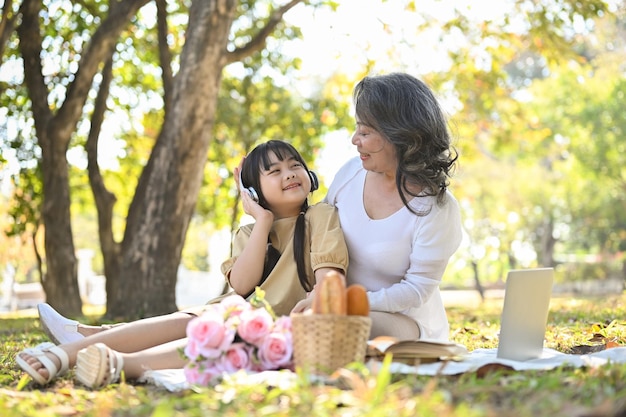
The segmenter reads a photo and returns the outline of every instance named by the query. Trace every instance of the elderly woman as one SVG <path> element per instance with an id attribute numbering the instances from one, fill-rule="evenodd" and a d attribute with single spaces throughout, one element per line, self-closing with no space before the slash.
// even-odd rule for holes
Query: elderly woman
<path id="1" fill-rule="evenodd" d="M 351 140 L 360 155 L 345 164 L 336 175 L 326 196 L 326 202 L 337 207 L 349 254 L 350 264 L 347 274 L 347 284 L 359 283 L 367 288 L 373 322 L 371 336 L 388 335 L 403 339 L 429 338 L 448 340 L 449 325 L 439 290 L 439 285 L 450 258 L 458 248 L 462 238 L 460 212 L 457 202 L 447 188 L 457 156 L 451 144 L 446 118 L 431 90 L 421 81 L 403 72 L 386 75 L 367 77 L 360 81 L 354 91 L 356 130 Z M 305 309 L 310 302 L 309 298 L 296 305 L 297 312 Z"/>

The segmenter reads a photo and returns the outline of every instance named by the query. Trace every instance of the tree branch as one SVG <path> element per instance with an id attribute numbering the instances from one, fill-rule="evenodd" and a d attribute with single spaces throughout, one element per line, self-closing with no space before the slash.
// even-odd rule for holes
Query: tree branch
<path id="1" fill-rule="evenodd" d="M 2 10 L 2 14 L 0 22 L 0 57 L 4 57 L 4 51 L 6 47 L 7 42 L 14 30 L 18 14 L 11 14 L 12 10 L 13 2 L 12 0 L 5 0 L 4 5 Z M 0 94 L 2 93 L 0 90 Z"/>
<path id="2" fill-rule="evenodd" d="M 87 140 L 86 147 L 88 162 L 88 171 L 89 181 L 97 208 L 99 240 L 104 261 L 104 271 L 107 278 L 107 292 L 112 294 L 114 283 L 118 281 L 121 248 L 121 244 L 115 241 L 113 233 L 113 210 L 117 197 L 106 188 L 98 163 L 98 142 L 107 107 L 106 103 L 109 96 L 111 81 L 113 77 L 113 60 L 111 56 L 105 64 L 102 70 L 102 78 L 95 101 L 91 121 L 91 125 Z"/>
<path id="3" fill-rule="evenodd" d="M 234 62 L 238 62 L 247 57 L 265 48 L 267 38 L 275 29 L 278 24 L 282 21 L 284 14 L 295 6 L 304 0 L 291 0 L 290 2 L 282 6 L 271 14 L 267 23 L 258 33 L 253 39 L 244 46 L 226 54 L 225 53 L 226 65 Z"/>
<path id="4" fill-rule="evenodd" d="M 112 73 L 113 61 L 111 57 L 105 64 L 102 71 L 102 79 L 94 105 L 94 109 L 92 114 L 90 130 L 87 138 L 86 147 L 88 162 L 88 175 L 97 208 L 100 239 L 103 252 L 106 257 L 106 249 L 111 249 L 114 245 L 114 241 L 112 229 L 112 212 L 116 199 L 115 195 L 107 190 L 100 171 L 98 163 L 98 147 L 99 137 L 105 113 L 107 108 L 106 104 L 109 94 L 109 89 L 112 78 Z"/>
<path id="5" fill-rule="evenodd" d="M 109 15 L 102 23 L 94 33 L 90 41 L 83 52 L 73 81 L 69 86 L 66 93 L 66 98 L 55 119 L 55 126 L 60 137 L 70 137 L 80 117 L 95 75 L 99 71 L 99 66 L 111 56 L 120 33 L 141 7 L 150 0 L 127 0 L 125 1 L 111 1 Z"/>
<path id="6" fill-rule="evenodd" d="M 171 67 L 172 55 L 167 40 L 168 33 L 167 14 L 167 5 L 166 0 L 156 0 L 157 12 L 158 46 L 164 93 L 164 110 L 166 114 L 170 107 L 173 85 L 173 72 Z"/>
<path id="7" fill-rule="evenodd" d="M 24 72 L 25 82 L 29 92 L 36 128 L 39 123 L 45 125 L 37 127 L 40 129 L 44 128 L 52 116 L 48 103 L 48 91 L 42 73 L 42 67 L 40 58 L 42 50 L 41 45 L 42 41 L 41 36 L 38 17 L 41 9 L 41 2 L 37 0 L 24 0 L 20 8 L 22 18 L 22 22 L 18 27 L 19 45 L 24 63 Z M 45 147 L 46 143 L 40 143 L 40 146 Z"/>

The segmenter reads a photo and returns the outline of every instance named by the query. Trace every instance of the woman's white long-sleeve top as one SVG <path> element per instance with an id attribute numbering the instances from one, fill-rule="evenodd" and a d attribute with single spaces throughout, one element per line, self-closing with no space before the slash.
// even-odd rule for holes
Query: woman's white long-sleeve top
<path id="1" fill-rule="evenodd" d="M 417 212 L 428 211 L 424 216 L 415 215 L 405 207 L 384 219 L 372 220 L 364 209 L 363 196 L 366 172 L 358 157 L 347 162 L 337 173 L 329 189 L 325 201 L 338 208 L 341 227 L 345 235 L 350 262 L 347 275 L 348 284 L 357 283 L 367 287 L 371 311 L 400 312 L 414 319 L 420 328 L 421 338 L 449 340 L 449 326 L 439 288 L 444 273 L 450 258 L 459 247 L 462 237 L 460 212 L 458 203 L 451 193 L 447 192 L 445 204 L 437 205 L 435 197 L 415 197 L 409 203 Z"/>

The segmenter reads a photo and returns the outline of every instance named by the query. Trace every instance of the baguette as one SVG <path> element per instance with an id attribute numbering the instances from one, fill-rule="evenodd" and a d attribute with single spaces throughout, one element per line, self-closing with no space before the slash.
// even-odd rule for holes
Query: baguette
<path id="1" fill-rule="evenodd" d="M 321 281 L 317 286 L 313 303 L 313 313 L 320 314 L 330 314 L 347 315 L 347 305 L 345 279 L 342 275 L 335 271 L 331 271 L 325 275 Z"/>
<path id="2" fill-rule="evenodd" d="M 353 284 L 348 286 L 346 291 L 347 305 L 347 314 L 352 315 L 369 316 L 369 302 L 366 290 L 364 286 L 357 284 Z"/>

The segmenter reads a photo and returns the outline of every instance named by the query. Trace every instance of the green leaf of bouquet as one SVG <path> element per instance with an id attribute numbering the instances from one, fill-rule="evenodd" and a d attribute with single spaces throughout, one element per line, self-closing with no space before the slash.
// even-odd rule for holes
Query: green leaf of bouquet
<path id="1" fill-rule="evenodd" d="M 273 319 L 277 319 L 275 313 L 270 305 L 265 298 L 265 291 L 257 286 L 255 289 L 255 291 L 250 299 L 250 303 L 253 307 L 258 308 L 264 308 L 269 312 Z"/>

